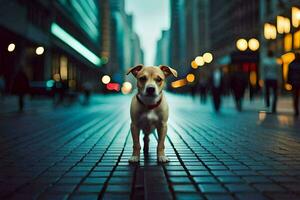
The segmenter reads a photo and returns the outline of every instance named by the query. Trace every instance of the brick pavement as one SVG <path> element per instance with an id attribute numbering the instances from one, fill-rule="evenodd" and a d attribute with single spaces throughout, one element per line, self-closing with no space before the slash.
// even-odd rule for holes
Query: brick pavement
<path id="1" fill-rule="evenodd" d="M 169 95 L 169 104 L 171 104 L 171 117 L 169 123 L 168 137 L 166 141 L 166 153 L 170 158 L 171 162 L 167 164 L 157 164 L 156 159 L 156 135 L 150 135 L 150 154 L 146 157 L 142 156 L 140 164 L 129 164 L 127 161 L 131 153 L 132 143 L 129 128 L 129 112 L 128 105 L 130 101 L 128 97 L 115 96 L 103 97 L 88 107 L 75 106 L 70 108 L 48 109 L 36 113 L 10 114 L 0 115 L 0 193 L 1 199 L 154 199 L 278 199 L 300 199 L 300 120 L 295 120 L 291 115 L 284 113 L 274 115 L 249 109 L 240 114 L 229 108 L 224 108 L 220 114 L 212 113 L 210 105 L 202 106 L 192 102 L 188 97 Z"/>

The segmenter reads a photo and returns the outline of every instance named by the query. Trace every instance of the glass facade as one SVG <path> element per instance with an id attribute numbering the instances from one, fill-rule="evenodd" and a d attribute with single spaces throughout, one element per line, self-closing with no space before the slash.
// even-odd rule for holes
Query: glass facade
<path id="1" fill-rule="evenodd" d="M 59 3 L 64 6 L 70 15 L 75 19 L 74 21 L 78 23 L 78 25 L 82 28 L 92 41 L 97 42 L 99 41 L 100 37 L 100 15 L 99 10 L 98 1 L 94 0 L 58 0 Z"/>

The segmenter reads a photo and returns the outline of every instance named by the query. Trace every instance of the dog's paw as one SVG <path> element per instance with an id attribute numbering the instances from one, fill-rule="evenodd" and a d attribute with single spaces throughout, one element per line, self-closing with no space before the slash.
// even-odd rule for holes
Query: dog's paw
<path id="1" fill-rule="evenodd" d="M 170 161 L 168 157 L 166 156 L 158 156 L 158 162 L 165 163 Z"/>
<path id="2" fill-rule="evenodd" d="M 140 158 L 139 156 L 131 156 L 128 161 L 129 162 L 134 163 L 139 162 Z"/>

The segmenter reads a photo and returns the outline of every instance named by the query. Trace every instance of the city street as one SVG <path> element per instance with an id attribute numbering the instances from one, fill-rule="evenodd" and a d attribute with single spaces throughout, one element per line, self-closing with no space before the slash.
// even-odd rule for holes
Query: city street
<path id="1" fill-rule="evenodd" d="M 247 101 L 243 112 L 238 114 L 233 105 L 231 99 L 226 99 L 219 114 L 214 113 L 209 101 L 206 105 L 202 105 L 197 101 L 192 101 L 191 96 L 167 94 L 170 110 L 168 136 L 165 143 L 166 153 L 170 160 L 168 164 L 158 164 L 156 160 L 156 152 L 157 136 L 153 134 L 150 138 L 150 152 L 148 156 L 141 155 L 141 162 L 137 164 L 128 164 L 132 149 L 132 141 L 129 128 L 130 124 L 129 112 L 130 96 L 116 95 L 97 96 L 93 97 L 90 105 L 84 106 L 77 104 L 54 108 L 49 100 L 33 100 L 37 103 L 27 103 L 23 113 L 5 109 L 10 102 L 0 103 L 0 199 L 7 199 L 121 199 L 248 199 L 252 200 L 269 199 L 300 199 L 300 119 L 294 119 L 291 109 L 287 109 L 291 103 L 290 99 L 284 100 L 280 99 L 277 115 L 266 112 L 260 99 L 251 103 Z"/>

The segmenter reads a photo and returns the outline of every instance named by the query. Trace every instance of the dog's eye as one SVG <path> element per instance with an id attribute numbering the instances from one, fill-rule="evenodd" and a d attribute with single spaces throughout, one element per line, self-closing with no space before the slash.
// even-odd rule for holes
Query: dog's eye
<path id="1" fill-rule="evenodd" d="M 140 77 L 139 80 L 143 82 L 147 80 L 148 79 L 144 76 L 142 77 Z"/>
<path id="2" fill-rule="evenodd" d="M 159 77 L 157 78 L 156 79 L 157 82 L 161 82 L 163 80 Z"/>

